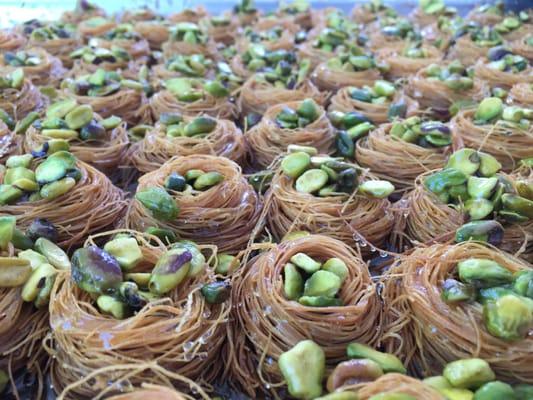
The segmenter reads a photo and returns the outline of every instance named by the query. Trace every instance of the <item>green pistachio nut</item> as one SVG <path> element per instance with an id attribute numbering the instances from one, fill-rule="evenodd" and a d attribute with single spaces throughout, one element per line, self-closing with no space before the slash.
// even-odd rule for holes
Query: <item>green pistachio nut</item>
<path id="1" fill-rule="evenodd" d="M 519 384 L 515 386 L 514 385 L 514 390 L 517 400 L 529 400 L 533 398 L 533 385 L 527 384 Z"/>
<path id="2" fill-rule="evenodd" d="M 397 357 L 392 354 L 380 352 L 366 345 L 358 343 L 350 343 L 347 348 L 347 355 L 349 358 L 368 359 L 377 363 L 384 372 L 394 372 L 404 374 L 408 371 Z"/>
<path id="3" fill-rule="evenodd" d="M 455 240 L 459 243 L 470 240 L 481 241 L 489 243 L 497 247 L 503 240 L 504 228 L 498 221 L 492 220 L 487 220 L 485 221 L 473 221 L 465 224 L 456 230 Z"/>
<path id="4" fill-rule="evenodd" d="M 282 170 L 285 174 L 292 178 L 297 178 L 303 174 L 308 168 L 311 164 L 311 159 L 309 154 L 304 152 L 296 152 L 288 155 L 283 158 L 281 165 Z"/>
<path id="5" fill-rule="evenodd" d="M 533 271 L 526 270 L 522 270 L 515 273 L 514 278 L 513 290 L 519 295 L 533 299 Z"/>
<path id="6" fill-rule="evenodd" d="M 178 286 L 188 275 L 189 270 L 191 266 L 192 254 L 187 249 L 181 248 L 169 250 L 159 259 L 152 272 L 149 284 L 150 292 L 157 294 L 164 294 L 169 292 Z"/>
<path id="7" fill-rule="evenodd" d="M 123 275 L 119 264 L 115 258 L 105 251 L 95 246 L 88 246 L 90 247 L 81 248 L 75 251 L 72 257 L 72 268 L 71 273 L 73 281 L 82 289 L 91 294 L 104 294 L 116 289 L 122 281 Z"/>
<path id="8" fill-rule="evenodd" d="M 475 120 L 479 120 L 485 122 L 487 122 L 493 119 L 500 117 L 503 111 L 503 103 L 501 99 L 496 97 L 490 97 L 482 100 L 477 109 L 474 115 Z"/>
<path id="9" fill-rule="evenodd" d="M 485 218 L 489 216 L 494 210 L 494 206 L 492 202 L 486 199 L 480 198 L 476 199 L 470 199 L 466 201 L 465 205 L 465 209 L 467 210 L 471 220 L 480 220 Z"/>
<path id="10" fill-rule="evenodd" d="M 424 186 L 429 190 L 434 193 L 442 193 L 447 189 L 453 186 L 461 185 L 467 181 L 467 176 L 461 171 L 457 169 L 453 168 L 447 168 L 428 176 L 424 180 Z"/>
<path id="11" fill-rule="evenodd" d="M 16 257 L 0 257 L 0 288 L 9 288 L 21 286 L 28 280 L 32 273 L 31 263 L 27 260 Z"/>
<path id="12" fill-rule="evenodd" d="M 475 297 L 475 287 L 472 285 L 462 283 L 453 279 L 446 279 L 443 284 L 441 296 L 444 301 L 448 303 L 453 303 L 473 300 Z"/>
<path id="13" fill-rule="evenodd" d="M 207 303 L 212 304 L 220 304 L 224 302 L 229 299 L 231 292 L 231 286 L 229 282 L 223 281 L 219 281 L 206 284 L 202 287 L 201 292 L 205 299 Z"/>
<path id="14" fill-rule="evenodd" d="M 22 299 L 27 302 L 32 302 L 38 297 L 42 282 L 48 278 L 57 274 L 57 270 L 51 265 L 45 262 L 35 269 L 25 283 L 22 289 L 21 294 Z"/>
<path id="15" fill-rule="evenodd" d="M 48 261 L 52 265 L 56 268 L 60 270 L 69 270 L 71 267 L 71 263 L 67 254 L 58 246 L 49 240 L 43 237 L 39 237 L 35 242 L 34 249 L 44 256 Z"/>
<path id="16" fill-rule="evenodd" d="M 13 237 L 16 225 L 16 218 L 13 216 L 0 216 L 0 250 L 7 250 L 8 246 L 11 241 Z"/>
<path id="17" fill-rule="evenodd" d="M 304 253 L 297 253 L 291 257 L 290 261 L 299 268 L 308 273 L 313 273 L 319 270 L 322 264 L 318 262 Z"/>
<path id="18" fill-rule="evenodd" d="M 298 177 L 295 183 L 295 188 L 297 192 L 304 193 L 312 193 L 316 192 L 320 189 L 325 186 L 329 178 L 326 172 L 322 170 L 318 169 L 312 169 L 305 171 L 302 175 Z"/>
<path id="19" fill-rule="evenodd" d="M 34 157 L 30 154 L 25 154 L 23 155 L 14 155 L 9 157 L 6 161 L 5 166 L 8 168 L 13 168 L 20 167 L 29 168 Z"/>
<path id="20" fill-rule="evenodd" d="M 484 306 L 484 314 L 485 324 L 490 334 L 508 341 L 519 340 L 525 338 L 528 332 L 533 327 L 533 300 L 512 294 L 502 296 L 493 301 L 488 301 Z"/>
<path id="21" fill-rule="evenodd" d="M 297 301 L 302 305 L 310 307 L 337 307 L 342 306 L 342 299 L 325 296 L 301 296 Z"/>
<path id="22" fill-rule="evenodd" d="M 217 124 L 217 120 L 213 118 L 205 116 L 203 116 L 195 119 L 189 123 L 185 126 L 184 131 L 185 136 L 193 136 L 201 134 L 206 134 L 212 132 L 216 128 Z"/>
<path id="23" fill-rule="evenodd" d="M 340 130 L 337 133 L 335 140 L 335 144 L 339 155 L 345 158 L 353 158 L 355 154 L 355 145 L 353 140 L 348 133 L 348 132 Z"/>
<path id="24" fill-rule="evenodd" d="M 501 399 L 512 400 L 517 400 L 513 388 L 509 384 L 499 381 L 493 381 L 485 384 L 475 391 L 473 400 L 497 400 Z"/>
<path id="25" fill-rule="evenodd" d="M 66 177 L 59 180 L 43 185 L 40 191 L 40 194 L 42 198 L 50 201 L 59 197 L 65 194 L 71 190 L 76 184 L 76 180 L 70 177 Z"/>
<path id="26" fill-rule="evenodd" d="M 513 275 L 511 272 L 494 261 L 489 259 L 469 258 L 458 263 L 457 266 L 459 276 L 462 282 L 473 285 L 476 287 L 483 288 L 491 287 L 511 283 L 513 280 Z"/>
<path id="27" fill-rule="evenodd" d="M 118 237 L 104 244 L 104 250 L 116 259 L 120 266 L 125 271 L 129 271 L 139 264 L 143 259 L 142 251 L 136 239 L 132 237 Z"/>
<path id="28" fill-rule="evenodd" d="M 184 190 L 186 186 L 187 183 L 186 178 L 176 172 L 172 172 L 172 173 L 168 175 L 166 179 L 165 178 L 164 187 L 168 190 L 170 190 L 180 192 Z"/>
<path id="29" fill-rule="evenodd" d="M 474 395 L 475 394 L 471 391 L 467 389 L 451 388 L 444 388 L 446 389 L 441 389 L 439 392 L 443 395 L 444 395 L 447 400 L 472 400 Z"/>
<path id="30" fill-rule="evenodd" d="M 46 219 L 40 218 L 35 218 L 30 224 L 26 231 L 29 238 L 35 241 L 39 238 L 45 238 L 52 242 L 56 242 L 58 238 L 59 234 L 58 230 L 51 222 Z"/>
<path id="31" fill-rule="evenodd" d="M 503 206 L 506 210 L 514 212 L 519 214 L 529 219 L 533 219 L 533 201 L 517 195 L 507 193 L 502 195 L 502 202 Z"/>
<path id="32" fill-rule="evenodd" d="M 306 281 L 304 285 L 304 296 L 317 296 L 334 297 L 338 292 L 342 286 L 342 282 L 340 278 L 335 274 L 329 271 L 319 270 L 311 275 Z"/>
<path id="33" fill-rule="evenodd" d="M 64 118 L 70 111 L 74 109 L 77 105 L 76 101 L 70 98 L 68 99 L 62 100 L 54 103 L 46 109 L 46 118 Z"/>
<path id="34" fill-rule="evenodd" d="M 365 195 L 378 199 L 382 199 L 387 197 L 394 192 L 395 188 L 390 182 L 381 180 L 374 180 L 370 181 L 366 181 L 360 184 L 359 184 L 358 188 L 359 192 Z"/>
<path id="35" fill-rule="evenodd" d="M 468 195 L 472 198 L 483 198 L 487 199 L 490 198 L 496 187 L 498 180 L 496 177 L 487 178 L 472 176 L 468 177 L 467 185 Z"/>
<path id="36" fill-rule="evenodd" d="M 437 376 L 434 376 L 423 379 L 423 383 L 439 391 L 443 389 L 451 389 L 452 387 L 449 381 L 441 375 Z"/>
<path id="37" fill-rule="evenodd" d="M 322 265 L 322 269 L 329 272 L 336 274 L 341 280 L 342 283 L 349 274 L 349 269 L 344 261 L 338 258 L 330 258 Z"/>
<path id="38" fill-rule="evenodd" d="M 179 212 L 179 208 L 173 197 L 168 194 L 164 189 L 156 187 L 149 188 L 136 193 L 135 197 L 143 206 L 149 210 L 156 219 L 166 221 L 174 220 L 177 216 Z"/>
<path id="39" fill-rule="evenodd" d="M 64 151 L 60 151 L 51 155 L 35 169 L 35 177 L 38 183 L 44 184 L 53 182 L 63 178 L 67 173 L 67 171 L 75 167 L 76 163 L 76 158 L 71 153 Z"/>
<path id="40" fill-rule="evenodd" d="M 198 177 L 195 181 L 193 187 L 197 190 L 207 190 L 211 188 L 224 180 L 224 176 L 220 173 L 216 171 L 210 171 Z"/>
<path id="41" fill-rule="evenodd" d="M 130 311 L 127 305 L 123 302 L 111 296 L 107 295 L 100 295 L 97 299 L 96 303 L 97 303 L 99 309 L 102 313 L 110 315 L 117 319 L 125 319 L 130 315 Z"/>
<path id="42" fill-rule="evenodd" d="M 304 99 L 300 104 L 296 110 L 297 114 L 301 117 L 306 119 L 312 122 L 318 118 L 319 114 L 319 110 L 317 105 L 314 100 L 310 99 Z"/>
<path id="43" fill-rule="evenodd" d="M 182 240 L 172 245 L 172 249 L 185 249 L 191 253 L 190 267 L 187 276 L 190 277 L 194 277 L 199 275 L 205 270 L 206 266 L 206 258 L 202 253 L 199 247 L 194 242 L 186 240 Z M 223 257 L 225 261 L 227 257 Z M 238 259 L 237 261 L 237 267 L 238 265 Z"/>
<path id="44" fill-rule="evenodd" d="M 446 166 L 446 169 L 452 168 L 458 170 L 462 172 L 466 175 L 473 175 L 480 167 L 481 161 L 480 156 L 478 152 L 472 149 L 465 148 L 457 151 L 453 153 L 450 157 Z"/>
<path id="45" fill-rule="evenodd" d="M 238 258 L 232 255 L 228 254 L 218 254 L 217 257 L 217 265 L 215 271 L 218 274 L 226 275 L 234 271 L 239 267 L 240 263 Z"/>
<path id="46" fill-rule="evenodd" d="M 446 365 L 443 371 L 443 375 L 450 383 L 454 388 L 472 389 L 476 389 L 486 383 L 495 380 L 495 375 L 489 365 L 485 360 L 477 358 L 472 358 L 468 359 L 464 359 L 451 362 Z"/>
<path id="47" fill-rule="evenodd" d="M 302 399 L 306 400 L 318 397 L 322 394 L 322 382 L 325 371 L 325 355 L 323 350 L 317 344 L 310 340 L 306 340 L 300 342 L 291 349 L 281 354 L 278 361 L 279 368 L 288 386 L 289 394 L 296 399 Z"/>
<path id="48" fill-rule="evenodd" d="M 28 261 L 30 264 L 33 271 L 37 269 L 40 265 L 47 263 L 48 263 L 48 260 L 41 254 L 33 250 L 29 249 L 28 249 L 18 253 L 18 258 L 20 258 Z"/>

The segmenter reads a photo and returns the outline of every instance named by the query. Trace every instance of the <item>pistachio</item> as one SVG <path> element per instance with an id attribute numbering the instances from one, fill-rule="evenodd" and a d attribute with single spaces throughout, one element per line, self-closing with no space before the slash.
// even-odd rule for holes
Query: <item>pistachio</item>
<path id="1" fill-rule="evenodd" d="M 192 254 L 188 250 L 181 248 L 176 249 L 171 249 L 161 256 L 154 268 L 150 279 L 149 286 L 150 292 L 157 294 L 165 294 L 177 287 L 187 276 L 190 268 L 190 262 L 192 258 Z"/>
<path id="2" fill-rule="evenodd" d="M 343 361 L 337 365 L 328 378 L 327 383 L 327 387 L 328 391 L 332 392 L 344 386 L 357 384 L 372 381 L 383 375 L 383 372 L 378 363 L 369 359 L 351 359 L 353 360 Z"/>
<path id="3" fill-rule="evenodd" d="M 279 368 L 288 386 L 289 394 L 293 397 L 299 399 L 310 399 L 318 397 L 322 394 L 322 381 L 325 370 L 325 355 L 323 350 L 315 343 L 309 340 L 298 342 L 292 349 L 281 354 L 278 361 Z"/>
<path id="4" fill-rule="evenodd" d="M 477 287 L 491 287 L 512 282 L 513 276 L 511 272 L 494 261 L 493 260 L 476 258 L 469 258 L 458 263 L 457 267 L 461 281 L 471 284 Z"/>
<path id="5" fill-rule="evenodd" d="M 313 273 L 317 271 L 321 268 L 321 264 L 310 257 L 304 253 L 297 253 L 291 257 L 290 261 L 295 265 L 303 270 L 308 273 Z"/>
<path id="6" fill-rule="evenodd" d="M 16 222 L 16 218 L 13 216 L 0 216 L 0 250 L 7 250 L 8 246 L 12 239 L 15 230 Z"/>
<path id="7" fill-rule="evenodd" d="M 299 151 L 299 152 L 292 153 L 284 157 L 281 164 L 281 168 L 285 174 L 292 178 L 297 178 L 303 174 L 311 164 L 311 160 L 310 155 L 304 152 Z"/>
<path id="8" fill-rule="evenodd" d="M 533 385 L 525 384 L 519 384 L 514 386 L 515 395 L 517 396 L 517 400 L 527 400 L 532 398 L 533 394 Z"/>
<path id="9" fill-rule="evenodd" d="M 475 389 L 490 381 L 494 380 L 495 375 L 486 361 L 478 358 L 471 358 L 451 362 L 446 365 L 443 371 L 443 375 L 450 383 L 453 387 L 458 388 Z"/>
<path id="10" fill-rule="evenodd" d="M 65 115 L 65 121 L 69 129 L 76 130 L 81 128 L 90 122 L 93 118 L 93 111 L 90 105 L 81 105 L 74 108 Z"/>
<path id="11" fill-rule="evenodd" d="M 317 296 L 334 297 L 337 293 L 341 287 L 342 283 L 341 279 L 334 273 L 323 270 L 319 270 L 312 274 L 310 278 L 306 280 L 304 287 L 304 296 Z"/>
<path id="12" fill-rule="evenodd" d="M 1 184 L 0 185 L 0 205 L 11 204 L 15 202 L 20 198 L 23 196 L 24 192 L 21 190 L 11 185 Z"/>
<path id="13" fill-rule="evenodd" d="M 295 187 L 298 192 L 305 193 L 312 193 L 317 191 L 321 188 L 327 183 L 328 179 L 327 173 L 322 170 L 318 169 L 310 169 L 305 172 L 297 179 L 295 183 Z"/>
<path id="14" fill-rule="evenodd" d="M 444 301 L 451 303 L 474 300 L 475 295 L 475 288 L 471 285 L 465 284 L 461 282 L 457 281 L 453 279 L 446 279 L 442 287 L 442 297 Z"/>
<path id="15" fill-rule="evenodd" d="M 345 280 L 349 273 L 348 268 L 342 259 L 336 258 L 330 258 L 322 265 L 322 269 L 329 272 L 333 273 L 338 276 L 341 280 L 342 283 Z"/>
<path id="16" fill-rule="evenodd" d="M 502 195 L 502 203 L 504 208 L 510 211 L 515 212 L 529 219 L 533 219 L 533 201 L 520 196 L 515 195 L 506 193 Z"/>
<path id="17" fill-rule="evenodd" d="M 52 200 L 68 192 L 74 187 L 76 183 L 75 179 L 70 177 L 66 177 L 56 181 L 46 184 L 41 188 L 40 192 L 41 198 L 48 200 Z"/>
<path id="18" fill-rule="evenodd" d="M 206 190 L 216 185 L 224 180 L 224 176 L 220 173 L 215 171 L 211 171 L 201 175 L 195 180 L 193 187 L 197 190 Z"/>
<path id="19" fill-rule="evenodd" d="M 353 140 L 350 136 L 346 131 L 338 131 L 336 136 L 335 143 L 338 152 L 342 157 L 349 158 L 353 158 L 355 154 L 355 146 Z"/>
<path id="20" fill-rule="evenodd" d="M 392 354 L 380 352 L 366 345 L 358 343 L 350 343 L 347 348 L 347 356 L 351 358 L 359 358 L 372 360 L 377 363 L 384 372 L 395 372 L 405 374 L 407 371 L 400 360 Z"/>
<path id="21" fill-rule="evenodd" d="M 129 317 L 130 311 L 127 305 L 111 296 L 107 295 L 100 295 L 97 299 L 97 303 L 98 307 L 101 312 L 112 316 L 117 319 L 123 319 Z"/>
<path id="22" fill-rule="evenodd" d="M 483 241 L 491 244 L 497 246 L 500 244 L 503 238 L 504 230 L 503 226 L 499 222 L 492 220 L 488 221 L 473 221 L 465 224 L 456 231 L 455 239 L 458 243 L 470 240 Z"/>
<path id="23" fill-rule="evenodd" d="M 146 208 L 151 212 L 156 219 L 166 221 L 172 220 L 176 218 L 179 212 L 179 209 L 175 201 L 164 189 L 155 187 L 153 188 L 146 189 L 136 193 L 135 198 Z"/>
<path id="24" fill-rule="evenodd" d="M 491 155 L 486 153 L 478 152 L 479 160 L 480 158 L 479 172 L 482 176 L 486 177 L 490 177 L 497 173 L 502 167 L 498 160 Z"/>
<path id="25" fill-rule="evenodd" d="M 110 292 L 118 287 L 122 280 L 122 272 L 120 266 L 115 258 L 105 251 L 95 246 L 88 246 L 90 247 L 81 248 L 75 251 L 72 257 L 72 279 L 80 288 L 91 294 L 102 294 Z"/>
<path id="26" fill-rule="evenodd" d="M 51 265 L 47 263 L 42 264 L 33 271 L 28 279 L 25 283 L 22 289 L 21 294 L 22 299 L 27 302 L 31 302 L 35 300 L 39 294 L 40 289 L 45 282 L 47 278 L 57 275 L 57 270 Z"/>
<path id="27" fill-rule="evenodd" d="M 190 169 L 192 170 L 188 170 L 185 175 L 185 178 L 188 182 L 196 180 L 199 177 L 206 173 L 202 170 L 198 169 Z"/>
<path id="28" fill-rule="evenodd" d="M 164 244 L 168 244 L 172 243 L 176 241 L 176 237 L 173 231 L 169 230 L 169 229 L 153 227 L 148 227 L 145 232 L 147 233 L 147 234 L 155 236 L 161 240 Z"/>
<path id="29" fill-rule="evenodd" d="M 442 193 L 447 189 L 453 186 L 461 185 L 467 181 L 467 177 L 464 173 L 457 169 L 453 168 L 447 168 L 443 170 L 429 176 L 424 179 L 424 184 L 427 189 L 434 193 Z"/>
<path id="30" fill-rule="evenodd" d="M 29 168 L 33 159 L 33 158 L 31 154 L 26 154 L 22 155 L 14 155 L 9 157 L 6 161 L 5 166 L 8 168 L 13 168 L 20 167 Z"/>
<path id="31" fill-rule="evenodd" d="M 284 236 L 281 240 L 281 242 L 296 240 L 310 235 L 310 233 L 306 231 L 293 231 L 284 235 Z"/>
<path id="32" fill-rule="evenodd" d="M 430 377 L 423 379 L 423 383 L 439 391 L 442 389 L 451 389 L 452 387 L 449 381 L 441 375 L 440 376 L 436 376 Z"/>
<path id="33" fill-rule="evenodd" d="M 143 255 L 140 247 L 136 239 L 132 237 L 118 237 L 104 244 L 104 250 L 116 259 L 122 269 L 126 271 L 130 271 L 143 260 Z"/>
<path id="34" fill-rule="evenodd" d="M 15 128 L 14 131 L 15 134 L 24 134 L 26 131 L 31 125 L 34 122 L 39 118 L 39 113 L 32 111 L 17 123 Z"/>
<path id="35" fill-rule="evenodd" d="M 480 168 L 481 160 L 479 153 L 472 149 L 465 148 L 455 152 L 451 155 L 446 166 L 447 169 L 455 169 L 460 171 L 466 175 L 472 175 Z"/>
<path id="36" fill-rule="evenodd" d="M 170 175 L 169 174 L 165 180 L 165 181 L 164 185 L 167 190 L 178 191 L 182 191 L 184 190 L 186 185 L 186 181 L 184 177 L 179 174 L 173 171 Z"/>
<path id="37" fill-rule="evenodd" d="M 466 201 L 465 206 L 465 210 L 468 211 L 471 220 L 480 220 L 485 218 L 489 216 L 494 210 L 494 206 L 492 202 L 486 199 L 480 198 L 476 199 L 470 199 Z"/>
<path id="38" fill-rule="evenodd" d="M 138 287 L 142 287 L 147 288 L 148 286 L 151 275 L 151 273 L 142 273 L 138 272 L 140 273 L 126 273 L 124 276 L 125 280 L 134 282 Z"/>
<path id="39" fill-rule="evenodd" d="M 216 81 L 209 81 L 205 83 L 203 87 L 208 93 L 214 97 L 219 98 L 229 96 L 230 92 L 223 84 L 218 81 L 214 80 Z"/>
<path id="40" fill-rule="evenodd" d="M 500 117 L 503 111 L 503 103 L 501 99 L 496 97 L 491 97 L 483 100 L 479 105 L 474 115 L 475 120 L 482 121 L 484 123 L 488 122 L 493 119 Z"/>
<path id="41" fill-rule="evenodd" d="M 337 307 L 342 306 L 342 300 L 340 299 L 327 296 L 301 296 L 297 301 L 302 305 L 310 307 Z"/>
<path id="42" fill-rule="evenodd" d="M 231 272 L 235 271 L 239 266 L 239 259 L 233 255 L 227 254 L 219 254 L 217 257 L 217 265 L 215 271 L 218 274 L 226 275 Z"/>
<path id="43" fill-rule="evenodd" d="M 40 287 L 37 296 L 34 301 L 35 308 L 43 308 L 47 306 L 49 302 L 52 289 L 55 282 L 56 274 L 48 276 L 44 279 L 44 284 L 38 286 Z"/>
<path id="44" fill-rule="evenodd" d="M 318 117 L 318 105 L 311 99 L 306 99 L 301 102 L 296 111 L 298 115 L 310 121 L 315 121 Z"/>
<path id="45" fill-rule="evenodd" d="M 513 286 L 513 290 L 520 295 L 531 298 L 533 299 L 533 271 L 528 271 L 524 270 L 518 272 L 513 275 L 515 280 Z"/>
<path id="46" fill-rule="evenodd" d="M 47 263 L 48 263 L 48 260 L 41 254 L 33 250 L 29 249 L 23 251 L 18 253 L 18 258 L 26 260 L 29 262 L 31 267 L 33 271 L 37 269 L 40 265 Z"/>
<path id="47" fill-rule="evenodd" d="M 205 269 L 206 265 L 206 258 L 202 253 L 199 247 L 194 242 L 187 240 L 182 240 L 173 244 L 171 248 L 174 249 L 184 249 L 191 253 L 192 258 L 191 258 L 189 270 L 186 277 L 193 277 L 197 276 L 202 273 Z"/>
<path id="48" fill-rule="evenodd" d="M 32 269 L 29 261 L 15 257 L 0 257 L 0 287 L 5 288 L 15 287 L 23 285 L 31 275 Z"/>
<path id="49" fill-rule="evenodd" d="M 440 392 L 442 395 L 446 396 L 446 399 L 451 400 L 462 400 L 464 399 L 468 400 L 472 400 L 474 395 L 475 394 L 471 391 L 467 389 L 449 388 L 444 388 L 446 389 L 441 389 Z"/>
<path id="50" fill-rule="evenodd" d="M 499 381 L 493 381 L 485 384 L 475 391 L 473 400 L 495 400 L 502 399 L 513 400 L 517 400 L 513 388 L 509 384 Z"/>
<path id="51" fill-rule="evenodd" d="M 57 102 L 48 107 L 46 111 L 46 118 L 63 118 L 71 111 L 78 105 L 74 99 L 66 99 Z"/>
<path id="52" fill-rule="evenodd" d="M 302 277 L 295 265 L 291 263 L 287 263 L 284 267 L 284 291 L 285 295 L 288 300 L 296 300 L 300 298 L 303 292 L 304 282 Z"/>
<path id="53" fill-rule="evenodd" d="M 231 285 L 225 281 L 220 281 L 206 284 L 202 287 L 201 292 L 205 299 L 207 303 L 212 304 L 220 304 L 226 301 L 230 296 Z"/>
<path id="54" fill-rule="evenodd" d="M 199 117 L 195 119 L 189 123 L 185 126 L 184 131 L 185 136 L 193 136 L 201 134 L 206 134 L 212 132 L 216 128 L 217 124 L 217 120 L 210 117 L 205 116 L 203 117 Z"/>
<path id="55" fill-rule="evenodd" d="M 533 304 L 531 299 L 511 294 L 502 296 L 493 301 L 488 301 L 484 306 L 484 310 L 485 324 L 490 334 L 499 338 L 510 341 L 523 339 L 531 328 L 533 324 Z"/>
<path id="56" fill-rule="evenodd" d="M 383 181 L 376 180 L 372 181 L 366 181 L 358 185 L 358 189 L 362 194 L 367 195 L 371 197 L 380 199 L 385 198 L 392 194 L 395 189 L 393 185 L 387 181 Z"/>
<path id="57" fill-rule="evenodd" d="M 35 249 L 41 254 L 46 257 L 49 263 L 59 270 L 68 270 L 71 268 L 71 264 L 68 255 L 58 246 L 49 240 L 43 237 L 38 237 L 35 242 Z"/>
<path id="58" fill-rule="evenodd" d="M 12 242 L 13 246 L 18 249 L 23 250 L 25 250 L 33 248 L 34 244 L 32 240 L 28 237 L 21 231 L 17 229 L 14 229 L 13 233 Z"/>
<path id="59" fill-rule="evenodd" d="M 35 169 L 35 176 L 38 183 L 43 184 L 54 182 L 64 177 L 69 169 L 75 168 L 76 159 L 72 154 L 65 151 L 60 151 L 51 155 Z"/>
<path id="60" fill-rule="evenodd" d="M 472 198 L 483 198 L 487 199 L 490 198 L 496 187 L 498 180 L 496 177 L 486 178 L 472 176 L 468 178 L 467 185 L 468 195 Z"/>

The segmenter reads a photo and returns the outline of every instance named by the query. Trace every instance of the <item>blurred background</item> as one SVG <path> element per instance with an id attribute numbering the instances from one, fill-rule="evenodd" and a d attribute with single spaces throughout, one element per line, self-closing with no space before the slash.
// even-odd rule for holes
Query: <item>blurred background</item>
<path id="1" fill-rule="evenodd" d="M 0 27 L 5 27 L 34 18 L 45 19 L 54 19 L 59 17 L 61 13 L 74 8 L 77 0 L 0 0 Z M 238 1 L 218 0 L 95 0 L 91 2 L 105 9 L 110 13 L 119 12 L 125 8 L 132 9 L 146 6 L 157 11 L 162 14 L 167 14 L 200 5 L 204 6 L 212 13 L 219 13 L 232 7 Z M 336 7 L 348 11 L 356 4 L 366 3 L 362 0 L 318 0 L 310 2 L 314 8 L 329 7 Z M 406 13 L 413 9 L 418 4 L 418 0 L 393 0 L 384 2 L 402 13 Z M 488 1 L 454 0 L 447 0 L 446 4 L 457 8 L 462 14 L 476 5 Z M 262 10 L 269 11 L 276 9 L 281 1 L 269 0 L 256 0 L 255 4 Z M 533 6 L 533 0 L 509 0 L 505 2 L 507 6 L 513 9 L 519 9 Z"/>

